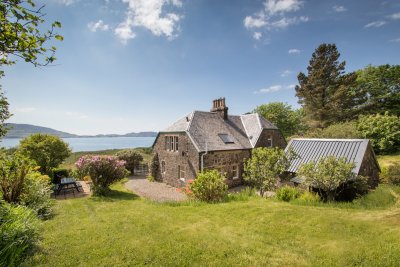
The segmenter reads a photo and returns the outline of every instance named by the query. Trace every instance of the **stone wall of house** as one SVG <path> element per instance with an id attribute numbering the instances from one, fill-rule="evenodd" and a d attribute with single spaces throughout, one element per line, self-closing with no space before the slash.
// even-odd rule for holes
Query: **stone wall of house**
<path id="1" fill-rule="evenodd" d="M 256 147 L 265 147 L 269 146 L 268 142 L 269 137 L 273 138 L 272 139 L 272 146 L 275 147 L 279 147 L 283 149 L 286 147 L 286 142 L 284 138 L 284 137 L 279 130 L 268 129 L 264 129 L 259 138 L 256 144 Z"/>
<path id="2" fill-rule="evenodd" d="M 370 144 L 369 143 L 365 154 L 360 168 L 359 174 L 368 178 L 369 187 L 374 188 L 378 185 L 379 181 L 379 174 L 380 172 L 378 167 L 375 162 L 374 156 L 372 148 Z"/>
<path id="3" fill-rule="evenodd" d="M 242 183 L 243 165 L 244 160 L 250 158 L 251 154 L 250 150 L 232 150 L 228 151 L 213 151 L 204 156 L 204 169 L 216 169 L 224 173 L 227 178 L 226 182 L 230 187 L 238 185 Z M 238 174 L 238 178 L 234 178 L 233 175 L 234 166 L 237 166 Z"/>
<path id="4" fill-rule="evenodd" d="M 155 146 L 154 144 L 154 153 L 158 153 L 160 167 L 159 172 L 156 178 L 157 180 L 162 181 L 172 186 L 177 187 L 181 187 L 189 180 L 195 179 L 196 175 L 199 170 L 199 155 L 196 149 L 190 139 L 186 133 L 163 133 L 158 136 Z M 165 149 L 165 136 L 178 136 L 178 151 L 169 151 Z M 179 178 L 179 168 L 183 168 L 185 175 L 184 180 Z M 162 166 L 162 162 L 165 162 L 165 171 L 163 174 L 161 171 Z"/>

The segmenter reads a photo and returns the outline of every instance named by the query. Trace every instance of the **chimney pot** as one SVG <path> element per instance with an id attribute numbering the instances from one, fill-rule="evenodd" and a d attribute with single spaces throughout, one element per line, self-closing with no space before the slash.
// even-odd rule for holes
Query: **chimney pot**
<path id="1" fill-rule="evenodd" d="M 228 118 L 228 107 L 226 107 L 225 98 L 226 97 L 221 97 L 218 99 L 213 100 L 213 106 L 211 110 L 209 111 L 214 112 L 215 112 L 219 114 L 220 115 L 222 119 L 227 120 Z"/>

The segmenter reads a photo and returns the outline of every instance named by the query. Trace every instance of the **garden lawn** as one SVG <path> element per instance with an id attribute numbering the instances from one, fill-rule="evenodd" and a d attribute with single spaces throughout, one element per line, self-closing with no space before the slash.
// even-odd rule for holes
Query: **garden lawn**
<path id="1" fill-rule="evenodd" d="M 112 197 L 104 198 L 85 198 L 57 201 L 55 218 L 42 223 L 41 230 L 42 238 L 37 253 L 24 264 L 28 266 L 135 266 L 139 265 L 162 266 L 289 266 L 400 266 L 400 211 L 398 195 L 400 188 L 385 186 L 378 193 L 386 192 L 393 195 L 392 202 L 381 207 L 363 208 L 361 204 L 354 208 L 328 206 L 306 206 L 252 197 L 244 201 L 233 201 L 219 204 L 179 203 L 155 203 L 141 199 L 135 195 L 124 190 L 122 184 L 116 184 Z"/>
<path id="2" fill-rule="evenodd" d="M 385 168 L 386 167 L 397 162 L 400 162 L 400 154 L 398 151 L 398 153 L 390 155 L 381 155 L 377 156 L 378 161 L 380 166 Z"/>

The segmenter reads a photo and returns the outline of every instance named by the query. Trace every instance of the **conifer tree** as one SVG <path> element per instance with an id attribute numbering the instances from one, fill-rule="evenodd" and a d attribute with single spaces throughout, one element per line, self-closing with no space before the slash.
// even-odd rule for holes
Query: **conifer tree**
<path id="1" fill-rule="evenodd" d="M 308 68 L 308 76 L 301 72 L 298 76 L 299 85 L 296 86 L 296 95 L 299 99 L 299 103 L 303 105 L 307 123 L 313 128 L 323 128 L 335 122 L 345 120 L 352 117 L 353 107 L 359 104 L 358 92 L 355 85 L 356 73 L 345 74 L 345 61 L 339 62 L 340 55 L 335 44 L 321 44 L 312 55 Z"/>

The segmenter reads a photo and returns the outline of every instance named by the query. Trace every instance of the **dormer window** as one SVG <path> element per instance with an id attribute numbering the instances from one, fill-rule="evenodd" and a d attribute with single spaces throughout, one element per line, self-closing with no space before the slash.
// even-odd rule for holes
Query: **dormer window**
<path id="1" fill-rule="evenodd" d="M 230 144 L 234 143 L 234 141 L 232 137 L 233 136 L 231 136 L 227 134 L 218 134 L 218 135 L 225 144 Z"/>

